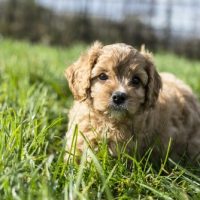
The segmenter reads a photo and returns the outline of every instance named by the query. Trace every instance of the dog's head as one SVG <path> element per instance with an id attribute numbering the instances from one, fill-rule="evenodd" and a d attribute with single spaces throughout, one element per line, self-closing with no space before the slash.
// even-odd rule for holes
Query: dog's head
<path id="1" fill-rule="evenodd" d="M 122 43 L 103 46 L 100 42 L 96 42 L 91 48 L 66 70 L 66 76 L 68 80 L 70 88 L 76 100 L 81 101 L 87 101 L 90 103 L 94 110 L 113 116 L 124 116 L 124 114 L 133 115 L 142 109 L 147 109 L 154 106 L 157 100 L 161 86 L 161 79 L 153 64 L 150 54 L 144 51 L 139 52 L 131 46 Z"/>

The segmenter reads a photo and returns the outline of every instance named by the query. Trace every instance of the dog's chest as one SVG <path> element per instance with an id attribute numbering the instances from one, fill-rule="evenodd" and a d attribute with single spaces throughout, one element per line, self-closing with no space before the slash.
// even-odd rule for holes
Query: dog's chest
<path id="1" fill-rule="evenodd" d="M 96 128 L 97 132 L 101 134 L 101 137 L 105 137 L 107 138 L 118 142 L 130 140 L 130 138 L 133 138 L 134 134 L 133 124 L 131 122 L 127 123 L 129 122 L 114 123 L 108 120 L 101 120 L 103 121 L 99 121 L 98 124 Z"/>

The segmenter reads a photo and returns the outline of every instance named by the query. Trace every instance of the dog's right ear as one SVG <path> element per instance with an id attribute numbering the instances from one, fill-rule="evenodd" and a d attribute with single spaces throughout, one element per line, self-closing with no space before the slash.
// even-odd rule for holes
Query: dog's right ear
<path id="1" fill-rule="evenodd" d="M 100 54 L 100 50 L 102 49 L 103 45 L 99 42 L 95 42 L 85 54 L 81 55 L 79 59 L 74 63 L 67 68 L 65 72 L 65 75 L 68 81 L 70 90 L 71 90 L 73 95 L 76 100 L 80 101 L 84 101 L 88 96 L 88 90 L 90 87 L 90 83 L 91 71 L 94 66 L 95 65 Z"/>

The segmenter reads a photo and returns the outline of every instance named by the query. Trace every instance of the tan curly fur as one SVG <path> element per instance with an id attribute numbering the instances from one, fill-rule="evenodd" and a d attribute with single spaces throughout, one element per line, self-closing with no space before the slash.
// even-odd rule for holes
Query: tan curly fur
<path id="1" fill-rule="evenodd" d="M 151 147 L 155 147 L 153 156 L 157 157 L 166 151 L 170 138 L 172 139 L 171 156 L 175 159 L 184 154 L 188 155 L 191 159 L 198 157 L 200 150 L 200 105 L 197 100 L 191 89 L 180 80 L 173 75 L 168 73 L 158 73 L 154 65 L 151 54 L 144 50 L 138 51 L 131 46 L 120 43 L 103 46 L 100 42 L 95 42 L 94 45 L 73 64 L 66 69 L 66 76 L 71 90 L 75 99 L 74 104 L 69 113 L 69 122 L 67 134 L 67 152 L 72 146 L 73 135 L 76 124 L 78 127 L 79 132 L 77 140 L 76 152 L 81 153 L 88 144 L 86 139 L 92 147 L 96 147 L 99 140 L 106 136 L 110 151 L 112 155 L 116 155 L 117 148 L 126 144 L 128 153 L 132 153 L 137 143 L 138 152 L 143 153 Z M 123 104 L 119 106 L 113 106 L 112 97 L 117 90 L 126 94 L 127 98 Z M 136 76 L 140 83 L 134 85 L 131 81 Z M 100 79 L 101 74 L 107 75 L 107 80 Z"/>

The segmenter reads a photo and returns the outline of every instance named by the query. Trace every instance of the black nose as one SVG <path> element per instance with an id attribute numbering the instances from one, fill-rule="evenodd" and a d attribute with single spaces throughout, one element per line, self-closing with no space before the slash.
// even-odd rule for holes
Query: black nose
<path id="1" fill-rule="evenodd" d="M 117 105 L 123 104 L 125 101 L 127 97 L 126 93 L 117 91 L 118 92 L 114 92 L 112 96 L 112 101 Z"/>

